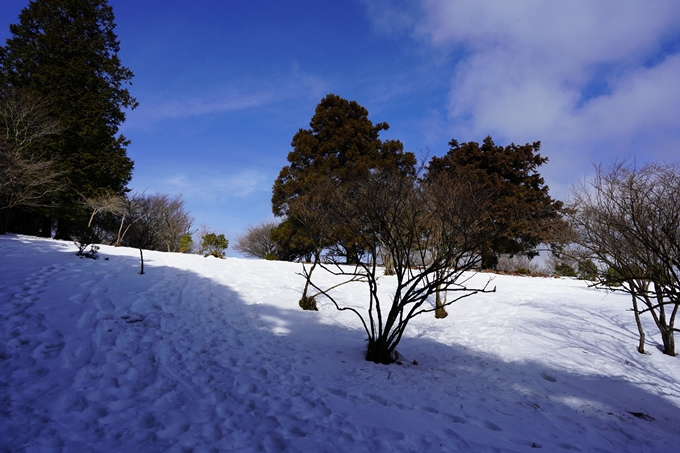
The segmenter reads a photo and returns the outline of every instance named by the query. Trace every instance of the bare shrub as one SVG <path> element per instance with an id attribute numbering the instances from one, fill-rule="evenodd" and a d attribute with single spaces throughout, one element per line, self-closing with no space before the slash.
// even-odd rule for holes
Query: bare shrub
<path id="1" fill-rule="evenodd" d="M 645 336 L 640 319 L 641 314 L 650 313 L 662 337 L 664 354 L 675 355 L 674 324 L 680 304 L 680 165 L 651 164 L 638 168 L 620 161 L 608 168 L 597 166 L 595 178 L 576 186 L 570 208 L 573 227 L 577 234 L 576 241 L 601 266 L 597 284 L 614 291 L 623 291 L 631 295 L 634 312 L 640 337 L 638 351 L 644 353 Z"/>
<path id="2" fill-rule="evenodd" d="M 41 207 L 53 206 L 52 196 L 64 190 L 64 185 L 59 179 L 61 175 L 43 148 L 46 139 L 62 130 L 59 123 L 47 115 L 47 104 L 34 96 L 19 92 L 8 92 L 0 95 L 0 234 L 4 234 L 7 229 L 13 209 L 18 206 Z"/>
<path id="3" fill-rule="evenodd" d="M 366 258 L 351 266 L 322 262 L 317 265 L 334 275 L 344 278 L 344 283 L 364 282 L 368 290 L 368 307 L 365 311 L 342 305 L 333 297 L 332 289 L 323 289 L 310 280 L 313 287 L 331 301 L 337 309 L 350 311 L 357 315 L 368 337 L 366 360 L 386 364 L 396 361 L 396 349 L 409 322 L 416 316 L 434 311 L 477 293 L 490 291 L 488 284 L 473 288 L 468 285 L 469 277 L 463 274 L 479 266 L 481 257 L 478 252 L 482 243 L 495 234 L 483 226 L 492 224 L 487 219 L 486 204 L 490 202 L 489 194 L 472 187 L 466 182 L 443 175 L 425 185 L 417 177 L 377 171 L 362 181 L 355 181 L 335 191 L 325 210 L 332 219 L 330 225 L 341 223 L 356 238 L 362 238 L 358 245 Z M 388 254 L 394 264 L 397 289 L 386 303 L 381 298 L 378 281 L 384 272 L 378 272 L 379 252 Z M 440 299 L 441 306 L 437 307 L 431 298 L 440 290 L 450 297 Z"/>
<path id="4" fill-rule="evenodd" d="M 114 203 L 115 208 L 110 208 L 121 217 L 118 235 L 117 244 L 123 243 L 129 246 L 129 241 L 125 239 L 127 233 L 131 226 L 139 221 L 140 209 L 142 209 L 145 228 L 154 236 L 154 240 L 148 239 L 144 241 L 145 249 L 170 252 L 180 252 L 182 248 L 182 237 L 192 234 L 190 230 L 194 219 L 185 209 L 184 202 L 181 195 L 173 196 L 158 193 L 151 195 L 140 193 L 127 196 L 122 200 L 120 205 Z"/>
<path id="5" fill-rule="evenodd" d="M 249 226 L 245 233 L 241 236 L 237 237 L 234 249 L 238 251 L 247 257 L 266 259 L 271 259 L 278 256 L 278 246 L 271 236 L 272 230 L 276 228 L 278 224 L 274 222 L 268 222 L 253 226 Z"/>
<path id="6" fill-rule="evenodd" d="M 542 274 L 543 270 L 540 265 L 524 255 L 499 255 L 498 262 L 496 269 L 499 271 L 509 273 L 514 273 L 523 275 Z"/>

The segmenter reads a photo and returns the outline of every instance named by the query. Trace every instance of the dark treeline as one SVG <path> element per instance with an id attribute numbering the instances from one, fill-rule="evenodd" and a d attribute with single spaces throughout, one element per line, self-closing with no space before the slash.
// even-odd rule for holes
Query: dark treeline
<path id="1" fill-rule="evenodd" d="M 70 239 L 73 231 L 88 223 L 88 215 L 82 200 L 112 194 L 122 197 L 132 176 L 133 163 L 126 153 L 127 139 L 118 132 L 125 119 L 125 110 L 135 108 L 137 103 L 127 88 L 133 76 L 132 72 L 121 64 L 112 8 L 103 0 L 39 0 L 28 4 L 20 13 L 18 23 L 10 25 L 11 36 L 0 50 L 1 153 L 0 188 L 2 200 L 2 221 L 0 233 L 6 230 L 50 236 L 54 230 L 57 238 Z M 16 169 L 26 169 L 17 174 Z"/>
<path id="2" fill-rule="evenodd" d="M 198 245 L 193 242 L 192 218 L 187 211 L 181 195 L 130 193 L 128 186 L 132 176 L 133 163 L 125 151 L 130 142 L 119 131 L 127 109 L 134 109 L 138 103 L 128 90 L 133 74 L 118 58 L 119 44 L 115 31 L 113 10 L 106 0 L 39 0 L 31 2 L 20 13 L 18 23 L 10 25 L 11 36 L 0 50 L 0 235 L 7 231 L 76 241 L 82 255 L 89 244 L 104 243 L 171 252 L 196 252 L 222 257 L 229 241 L 204 227 Z"/>

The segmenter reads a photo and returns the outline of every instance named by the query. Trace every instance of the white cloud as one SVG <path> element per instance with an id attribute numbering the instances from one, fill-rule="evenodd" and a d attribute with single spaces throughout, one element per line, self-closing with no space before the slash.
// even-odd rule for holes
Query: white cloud
<path id="1" fill-rule="evenodd" d="M 558 165 L 552 170 L 557 179 L 571 178 L 590 164 L 590 160 L 631 154 L 652 159 L 677 159 L 680 142 L 680 57 L 667 43 L 680 40 L 680 3 L 673 0 L 643 1 L 591 0 L 553 2 L 538 0 L 491 1 L 469 0 L 422 0 L 417 14 L 411 11 L 411 37 L 459 58 L 450 74 L 451 84 L 447 105 L 451 135 L 460 140 L 479 140 L 491 133 L 499 144 L 506 141 L 523 142 L 542 140 L 544 152 Z M 393 11 L 389 12 L 369 8 L 379 28 L 388 17 L 404 17 Z"/>

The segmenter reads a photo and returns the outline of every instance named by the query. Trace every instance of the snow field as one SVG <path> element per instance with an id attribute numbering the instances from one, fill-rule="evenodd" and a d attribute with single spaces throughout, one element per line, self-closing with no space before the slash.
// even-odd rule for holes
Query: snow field
<path id="1" fill-rule="evenodd" d="M 381 366 L 363 361 L 364 335 L 354 314 L 337 311 L 320 298 L 320 312 L 303 312 L 297 305 L 303 282 L 299 264 L 147 252 L 147 274 L 139 275 L 138 250 L 102 246 L 99 260 L 78 259 L 71 243 L 9 235 L 0 238 L 0 451 L 24 452 L 207 452 L 230 451 L 259 452 L 393 452 L 498 452 L 549 451 L 652 452 L 680 444 L 680 359 L 661 354 L 651 320 L 646 319 L 649 355 L 637 354 L 634 320 L 626 297 L 588 288 L 582 281 L 477 274 L 472 280 L 481 283 L 492 276 L 497 293 L 476 295 L 452 305 L 445 321 L 428 314 L 414 320 L 399 348 L 404 365 Z M 340 300 L 361 309 L 366 290 L 358 283 L 339 288 Z M 381 289 L 388 296 L 394 279 L 384 278 Z M 318 274 L 319 282 L 332 283 L 334 278 Z"/>

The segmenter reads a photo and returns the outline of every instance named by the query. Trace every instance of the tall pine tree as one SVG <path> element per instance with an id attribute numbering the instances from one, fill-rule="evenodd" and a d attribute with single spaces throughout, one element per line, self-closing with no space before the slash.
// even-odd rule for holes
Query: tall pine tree
<path id="1" fill-rule="evenodd" d="M 308 228 L 301 220 L 297 207 L 323 204 L 335 188 L 353 181 L 362 180 L 375 170 L 408 174 L 415 172 L 416 157 L 412 153 L 403 151 L 403 144 L 397 140 L 380 140 L 379 133 L 390 128 L 387 123 L 374 124 L 368 118 L 368 111 L 355 101 L 350 101 L 330 93 L 319 103 L 311 120 L 309 129 L 301 129 L 294 135 L 291 145 L 293 149 L 288 155 L 289 165 L 283 167 L 273 187 L 272 206 L 274 215 L 285 218 L 272 234 L 284 254 L 283 259 L 294 259 L 311 255 L 315 247 Z M 327 239 L 341 246 L 348 262 L 356 262 L 361 252 L 360 239 L 347 234 L 341 225 L 327 226 L 333 230 Z"/>
<path id="2" fill-rule="evenodd" d="M 137 102 L 125 87 L 133 76 L 132 72 L 121 64 L 118 54 L 120 44 L 114 31 L 115 26 L 113 10 L 106 0 L 34 0 L 19 14 L 19 23 L 10 25 L 11 36 L 0 50 L 0 86 L 5 90 L 21 90 L 46 101 L 51 116 L 58 120 L 62 128 L 55 140 L 49 141 L 48 157 L 58 165 L 68 187 L 53 204 L 59 207 L 54 210 L 31 213 L 35 216 L 59 218 L 57 237 L 69 238 L 72 222 L 84 216 L 78 202 L 82 196 L 93 196 L 105 190 L 123 193 L 132 175 L 133 163 L 126 153 L 127 139 L 119 133 L 119 127 L 125 119 L 125 109 L 137 107 Z"/>

